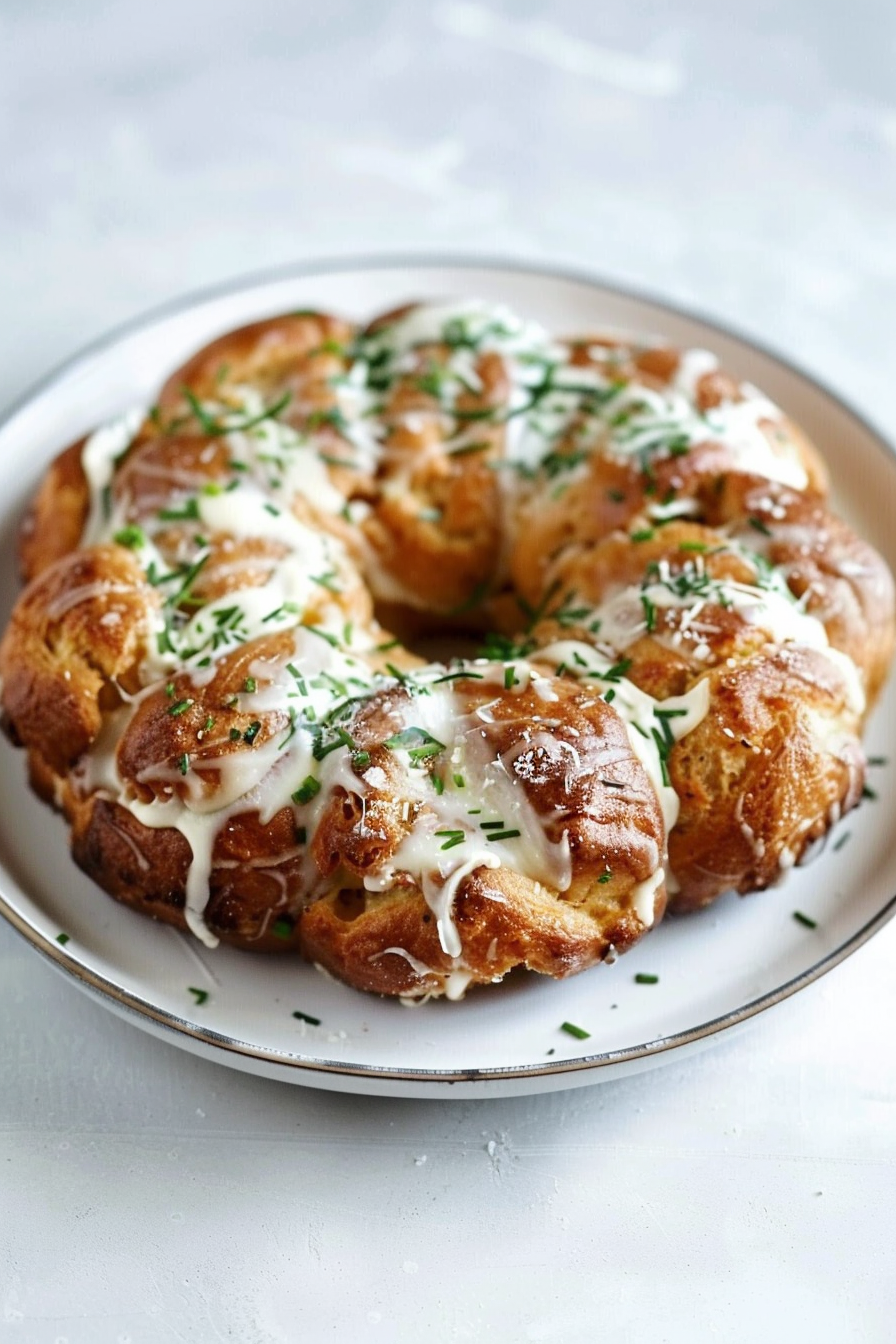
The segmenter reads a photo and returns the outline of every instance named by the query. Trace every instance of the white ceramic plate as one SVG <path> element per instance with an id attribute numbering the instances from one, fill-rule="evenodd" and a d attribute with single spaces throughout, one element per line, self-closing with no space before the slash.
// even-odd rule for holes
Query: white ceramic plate
<path id="1" fill-rule="evenodd" d="M 702 915 L 667 921 L 627 957 L 561 984 L 522 974 L 456 1004 L 437 1002 L 412 1010 L 350 990 L 303 964 L 222 949 L 210 952 L 193 939 L 120 908 L 77 870 L 68 855 L 66 826 L 29 793 L 21 756 L 3 742 L 0 753 L 0 910 L 31 944 L 97 1000 L 155 1035 L 224 1064 L 297 1083 L 348 1091 L 413 1096 L 509 1095 L 577 1086 L 651 1065 L 707 1042 L 811 982 L 862 945 L 896 910 L 896 840 L 889 826 L 889 774 L 879 767 L 871 780 L 884 800 L 848 817 L 822 855 L 776 890 L 744 900 L 728 895 Z M 896 503 L 896 457 L 875 431 L 838 399 L 786 362 L 705 320 L 588 278 L 505 265 L 389 259 L 312 266 L 263 277 L 169 306 L 113 334 L 57 370 L 14 409 L 0 428 L 0 616 L 4 622 L 16 594 L 15 531 L 27 498 L 52 455 L 87 429 L 140 399 L 151 401 L 164 376 L 202 342 L 244 322 L 299 307 L 321 306 L 360 319 L 415 297 L 477 296 L 506 302 L 560 333 L 610 326 L 660 334 L 674 343 L 709 346 L 736 373 L 757 383 L 809 431 L 831 465 L 836 507 L 896 565 L 896 543 L 891 525 Z M 868 729 L 869 753 L 896 760 L 896 680 Z M 561 1029 L 563 1022 L 576 1023 L 591 1034 L 581 1041 Z M 817 921 L 813 930 L 793 919 L 796 910 Z M 658 984 L 637 984 L 638 972 L 658 975 Z M 200 1006 L 193 989 L 209 996 Z"/>

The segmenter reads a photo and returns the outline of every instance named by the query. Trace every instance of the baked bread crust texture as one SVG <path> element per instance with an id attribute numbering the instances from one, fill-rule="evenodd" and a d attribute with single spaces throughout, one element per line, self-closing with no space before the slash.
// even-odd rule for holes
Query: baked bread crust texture
<path id="1" fill-rule="evenodd" d="M 136 410 L 65 449 L 47 470 L 21 531 L 20 560 L 25 585 L 0 646 L 3 710 L 9 734 L 26 749 L 33 788 L 68 818 L 75 862 L 116 900 L 214 942 L 264 951 L 298 951 L 357 988 L 389 995 L 457 997 L 518 967 L 563 977 L 627 950 L 672 910 L 705 907 L 725 890 L 754 891 L 773 885 L 863 796 L 862 725 L 886 678 L 894 641 L 894 583 L 882 558 L 827 507 L 827 469 L 807 436 L 757 390 L 730 377 L 708 352 L 597 334 L 561 342 L 500 306 L 459 302 L 408 305 L 364 327 L 310 311 L 263 320 L 214 340 L 169 377 L 151 410 Z M 416 652 L 432 636 L 466 654 L 433 663 Z"/>

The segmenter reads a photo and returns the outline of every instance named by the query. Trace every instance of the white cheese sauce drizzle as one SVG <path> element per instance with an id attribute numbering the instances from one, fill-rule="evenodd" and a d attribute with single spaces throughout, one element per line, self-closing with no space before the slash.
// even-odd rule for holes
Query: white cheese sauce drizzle
<path id="1" fill-rule="evenodd" d="M 807 482 L 794 452 L 774 451 L 762 427 L 781 413 L 754 389 L 701 415 L 694 404 L 699 379 L 717 366 L 705 351 L 686 352 L 668 388 L 613 380 L 613 351 L 601 351 L 601 369 L 576 367 L 567 347 L 499 305 L 451 302 L 426 305 L 355 343 L 347 371 L 331 381 L 339 409 L 326 438 L 313 428 L 302 432 L 275 418 L 256 389 L 237 387 L 229 404 L 205 402 L 202 409 L 223 431 L 235 476 L 225 485 L 173 479 L 174 499 L 198 533 L 172 574 L 157 542 L 167 520 L 160 517 L 129 526 L 129 499 L 113 497 L 114 468 L 143 423 L 138 410 L 89 436 L 81 456 L 91 495 L 82 545 L 124 536 L 163 600 L 143 669 L 145 691 L 111 717 L 80 774 L 82 785 L 116 799 L 148 828 L 175 827 L 192 848 L 185 913 L 192 932 L 210 945 L 216 941 L 205 921 L 216 836 L 229 818 L 251 811 L 267 822 L 287 806 L 310 837 L 338 787 L 363 799 L 377 786 L 377 768 L 364 769 L 343 741 L 320 757 L 320 725 L 351 727 L 351 698 L 373 695 L 397 683 L 370 670 L 371 635 L 351 626 L 351 585 L 358 577 L 341 541 L 298 520 L 290 505 L 299 497 L 316 513 L 357 522 L 371 509 L 365 500 L 349 500 L 335 484 L 332 427 L 344 437 L 348 464 L 372 475 L 384 459 L 386 434 L 377 407 L 395 380 L 418 367 L 420 345 L 444 343 L 451 352 L 437 386 L 438 414 L 451 415 L 461 394 L 482 390 L 476 361 L 485 353 L 501 355 L 509 378 L 510 394 L 493 418 L 505 428 L 504 455 L 513 471 L 499 473 L 510 494 L 537 475 L 559 438 L 583 417 L 582 450 L 625 458 L 669 455 L 708 440 L 723 442 L 754 471 L 799 488 Z M 462 942 L 452 914 L 458 890 L 470 873 L 507 866 L 560 893 L 572 882 L 572 862 L 566 832 L 556 839 L 558 819 L 537 814 L 514 767 L 515 751 L 497 756 L 488 743 L 489 702 L 472 711 L 450 684 L 436 684 L 448 669 L 437 665 L 413 673 L 414 694 L 401 700 L 403 725 L 440 744 L 439 792 L 431 764 L 399 744 L 404 796 L 416 822 L 386 863 L 364 879 L 368 891 L 384 890 L 408 876 L 418 885 L 435 917 L 442 950 L 456 961 L 454 986 L 463 987 Z M 289 726 L 240 751 L 202 752 L 187 773 L 165 761 L 147 769 L 138 783 L 153 790 L 153 802 L 140 797 L 118 772 L 113 747 L 141 700 L 177 669 L 188 672 L 197 690 L 212 677 L 217 661 L 243 643 L 283 630 L 294 630 L 292 657 L 258 666 L 257 693 L 241 697 L 243 708 L 280 716 Z M 605 656 L 586 643 L 561 641 L 525 660 L 453 663 L 498 690 L 533 688 L 548 709 L 556 697 L 542 668 L 550 662 L 601 691 L 626 723 L 630 743 L 654 784 L 668 830 L 677 818 L 678 800 L 667 779 L 667 750 L 707 714 L 708 688 L 702 680 L 685 696 L 658 703 L 612 671 Z M 204 565 L 214 536 L 266 539 L 282 546 L 264 583 L 229 592 L 189 613 L 176 599 L 195 567 Z M 776 592 L 742 589 L 731 598 L 782 628 L 808 630 L 809 618 Z M 627 609 L 640 591 L 617 595 L 603 614 L 608 643 L 633 637 Z M 632 905 L 644 925 L 652 922 L 655 891 L 668 876 L 658 853 L 656 869 L 633 893 Z M 410 597 L 395 575 L 366 574 L 377 596 Z M 561 750 L 546 730 L 520 744 Z M 676 603 L 660 583 L 647 591 L 658 606 Z M 293 801 L 310 777 L 318 787 L 306 801 Z M 317 614 L 314 631 L 301 625 L 311 604 Z M 303 868 L 313 885 L 313 865 L 306 845 Z M 461 424 L 455 439 L 463 444 L 473 431 Z M 405 484 L 399 472 L 388 487 L 399 494 Z M 203 784 L 210 770 L 217 776 L 214 791 Z"/>
<path id="2" fill-rule="evenodd" d="M 794 644 L 820 651 L 838 667 L 846 683 L 848 709 L 859 715 L 864 712 L 866 698 L 859 671 L 852 659 L 831 647 L 823 621 L 804 610 L 805 598 L 796 599 L 779 571 L 742 545 L 734 543 L 715 552 L 726 552 L 747 560 L 757 572 L 754 584 L 709 575 L 702 554 L 673 569 L 665 558 L 651 566 L 642 583 L 611 590 L 597 608 L 592 609 L 584 619 L 592 617 L 598 645 L 612 656 L 621 653 L 646 634 L 675 650 L 687 644 L 692 655 L 701 661 L 710 659 L 712 638 L 718 631 L 707 608 L 718 608 L 736 613 L 744 622 L 765 631 L 774 645 Z M 675 610 L 683 613 L 670 629 L 662 622 L 658 613 Z"/>

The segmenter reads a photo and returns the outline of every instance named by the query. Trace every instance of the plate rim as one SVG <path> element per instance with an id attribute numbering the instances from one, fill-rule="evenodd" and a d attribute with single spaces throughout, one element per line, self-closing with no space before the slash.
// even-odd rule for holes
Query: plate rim
<path id="1" fill-rule="evenodd" d="M 58 970 L 139 1025 L 155 1024 L 173 1044 L 185 1045 L 184 1035 L 197 1045 L 277 1067 L 279 1077 L 311 1082 L 315 1073 L 391 1083 L 468 1084 L 562 1077 L 590 1070 L 598 1081 L 603 1070 L 663 1056 L 713 1038 L 777 1005 L 825 975 L 861 947 L 896 915 L 896 895 L 847 939 L 797 975 L 735 1009 L 693 1027 L 632 1046 L 548 1063 L 481 1068 L 417 1069 L 349 1063 L 270 1050 L 202 1026 L 151 1003 L 97 971 L 83 965 L 34 927 L 0 889 L 0 914 L 23 939 Z M 144 328 L 207 303 L 266 285 L 340 272 L 387 270 L 416 267 L 447 270 L 468 268 L 538 276 L 546 280 L 568 281 L 651 306 L 672 316 L 692 320 L 769 358 L 844 410 L 864 431 L 892 465 L 896 456 L 896 446 L 866 414 L 829 384 L 771 345 L 686 303 L 677 303 L 640 286 L 615 281 L 587 268 L 551 262 L 469 253 L 419 252 L 411 251 L 320 257 L 252 272 L 181 294 L 117 324 L 52 367 L 9 404 L 0 415 L 1 435 L 23 410 L 84 364 Z M 19 883 L 3 865 L 3 873 L 17 889 Z"/>

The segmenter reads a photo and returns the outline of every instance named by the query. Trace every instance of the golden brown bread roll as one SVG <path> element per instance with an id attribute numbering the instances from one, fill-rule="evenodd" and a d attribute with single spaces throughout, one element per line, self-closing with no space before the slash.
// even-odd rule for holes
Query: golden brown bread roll
<path id="1" fill-rule="evenodd" d="M 802 432 L 755 389 L 730 377 L 709 354 L 598 336 L 561 342 L 502 308 L 448 303 L 406 306 L 361 329 L 322 313 L 285 314 L 219 337 L 169 377 L 154 408 L 127 416 L 63 451 L 46 475 L 21 533 L 20 559 L 28 583 L 0 646 L 4 716 L 28 754 L 32 785 L 69 817 L 75 861 L 117 900 L 203 937 L 261 950 L 297 950 L 355 986 L 384 994 L 457 996 L 470 984 L 496 982 L 516 965 L 560 977 L 623 952 L 658 922 L 669 899 L 681 911 L 774 883 L 862 794 L 861 723 L 886 674 L 893 646 L 893 582 L 881 558 L 826 507 L 826 468 Z M 485 647 L 481 655 L 430 663 L 413 648 L 419 637 L 467 633 Z M 378 623 L 395 622 L 403 644 Z"/>

